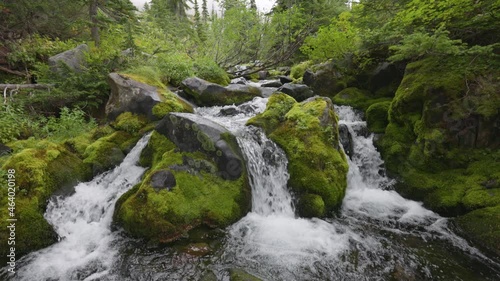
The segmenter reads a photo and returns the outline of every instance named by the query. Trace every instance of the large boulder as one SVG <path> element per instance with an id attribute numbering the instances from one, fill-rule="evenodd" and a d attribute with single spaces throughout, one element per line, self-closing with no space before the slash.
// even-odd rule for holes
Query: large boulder
<path id="1" fill-rule="evenodd" d="M 303 75 L 303 83 L 310 87 L 314 92 L 315 94 L 323 96 L 332 97 L 347 86 L 348 77 L 344 77 L 339 71 L 337 71 L 333 63 L 327 63 L 323 64 L 314 66 L 315 72 L 311 70 L 306 70 Z"/>
<path id="2" fill-rule="evenodd" d="M 86 61 L 85 60 L 85 54 L 89 52 L 89 47 L 85 44 L 81 44 L 73 49 L 60 53 L 49 58 L 48 61 L 50 68 L 53 72 L 58 72 L 63 74 L 65 69 L 60 66 L 60 64 L 64 64 L 70 69 L 76 72 L 82 71 L 85 66 Z"/>
<path id="3" fill-rule="evenodd" d="M 218 124 L 197 115 L 186 113 L 172 113 L 160 121 L 155 130 L 165 136 L 177 146 L 181 151 L 190 152 L 195 152 L 200 151 L 210 156 L 217 165 L 220 176 L 226 179 L 236 179 L 240 177 L 242 173 L 244 165 L 239 149 L 235 151 L 228 142 L 228 138 L 234 138 L 227 129 Z"/>
<path id="4" fill-rule="evenodd" d="M 255 97 L 262 96 L 259 88 L 247 85 L 237 84 L 231 84 L 225 87 L 212 83 L 196 77 L 186 78 L 181 84 L 181 87 L 188 96 L 193 99 L 196 105 L 201 106 L 229 105 L 234 104 L 240 104 L 251 100 Z"/>
<path id="5" fill-rule="evenodd" d="M 277 89 L 279 90 L 278 91 L 286 94 L 292 97 L 297 101 L 299 101 L 299 102 L 314 96 L 314 94 L 312 90 L 306 85 L 300 84 L 287 83 Z"/>
<path id="6" fill-rule="evenodd" d="M 288 168 L 290 175 L 288 186 L 296 196 L 299 215 L 307 217 L 320 217 L 327 216 L 341 205 L 347 185 L 347 175 L 348 167 L 346 157 L 339 145 L 339 136 L 337 118 L 333 110 L 333 104 L 329 98 L 319 97 L 314 97 L 298 103 L 291 97 L 282 93 L 278 93 L 270 97 L 265 111 L 249 120 L 247 124 L 261 127 L 271 139 L 284 149 L 289 161 Z"/>
<path id="7" fill-rule="evenodd" d="M 152 135 L 148 144 L 141 154 L 140 163 L 151 168 L 147 171 L 142 182 L 122 196 L 117 203 L 113 219 L 132 236 L 146 239 L 152 242 L 167 243 L 192 234 L 189 230 L 202 226 L 223 228 L 243 217 L 250 209 L 250 189 L 244 163 L 236 139 L 226 129 L 215 123 L 192 114 L 170 113 L 161 120 Z"/>
<path id="8" fill-rule="evenodd" d="M 153 107 L 162 101 L 158 88 L 144 83 L 139 82 L 124 75 L 116 73 L 112 73 L 108 75 L 108 83 L 111 88 L 111 94 L 106 106 L 106 114 L 110 120 L 114 120 L 119 115 L 124 112 L 130 112 L 147 116 L 151 120 L 157 120 L 153 112 Z"/>

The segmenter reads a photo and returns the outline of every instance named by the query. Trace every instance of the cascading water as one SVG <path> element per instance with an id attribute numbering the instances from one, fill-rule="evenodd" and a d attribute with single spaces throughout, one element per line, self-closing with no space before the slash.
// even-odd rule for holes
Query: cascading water
<path id="1" fill-rule="evenodd" d="M 64 198 L 58 197 L 51 200 L 48 205 L 45 217 L 61 238 L 59 242 L 45 249 L 33 253 L 20 260 L 16 280 L 36 281 L 41 280 L 98 280 L 107 274 L 113 263 L 117 252 L 113 245 L 116 236 L 110 230 L 115 201 L 125 192 L 139 181 L 145 169 L 136 165 L 142 150 L 148 142 L 150 135 L 142 137 L 118 167 L 111 171 L 97 176 L 92 181 L 78 184 L 73 195 Z"/>
<path id="2" fill-rule="evenodd" d="M 199 280 L 208 273 L 215 274 L 218 280 L 229 280 L 228 268 L 240 268 L 266 280 L 500 280 L 500 266 L 487 258 L 448 228 L 447 220 L 424 208 L 421 203 L 405 199 L 391 189 L 392 180 L 384 176 L 382 159 L 373 144 L 373 136 L 366 133 L 365 124 L 350 107 L 335 107 L 341 123 L 347 127 L 351 136 L 352 152 L 349 161 L 348 186 L 342 207 L 336 217 L 328 220 L 299 218 L 295 216 L 292 196 L 287 189 L 287 160 L 284 152 L 258 129 L 244 125 L 249 118 L 265 109 L 267 99 L 257 98 L 253 101 L 240 106 L 198 108 L 196 113 L 227 127 L 237 138 L 245 157 L 252 190 L 252 211 L 239 221 L 226 229 L 225 238 L 219 239 L 210 255 L 199 257 L 182 252 L 175 247 L 151 248 L 140 241 L 127 238 L 110 231 L 111 216 L 116 199 L 139 179 L 144 169 L 133 165 L 148 139 L 142 139 L 121 165 L 112 172 L 97 177 L 92 182 L 78 185 L 74 195 L 50 203 L 46 216 L 63 239 L 53 246 L 29 255 L 21 260 L 20 275 L 14 280 L 145 280 Z M 230 109 L 234 114 L 222 117 L 221 112 Z"/>

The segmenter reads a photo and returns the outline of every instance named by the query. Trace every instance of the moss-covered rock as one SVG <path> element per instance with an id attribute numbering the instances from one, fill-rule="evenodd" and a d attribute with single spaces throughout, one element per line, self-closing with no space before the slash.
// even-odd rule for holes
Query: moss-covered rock
<path id="1" fill-rule="evenodd" d="M 47 141 L 31 142 L 24 141 L 20 143 L 12 143 L 11 146 L 16 148 L 15 153 L 6 159 L 1 170 L 1 180 L 2 186 L 6 186 L 6 170 L 15 169 L 16 197 L 15 219 L 16 217 L 16 258 L 35 250 L 43 248 L 57 241 L 57 236 L 43 216 L 48 200 L 53 193 L 67 186 L 72 186 L 78 182 L 89 179 L 91 175 L 89 167 L 75 154 L 70 152 L 65 146 Z M 6 241 L 9 234 L 6 227 L 9 216 L 7 205 L 7 188 L 0 189 L 2 194 L 0 202 L 1 203 L 0 216 L 1 222 L 0 239 Z M 0 249 L 2 263 L 8 253 L 8 243 L 1 243 Z"/>
<path id="2" fill-rule="evenodd" d="M 351 87 L 342 90 L 335 95 L 332 100 L 335 104 L 342 105 L 348 105 L 361 110 L 365 111 L 373 104 L 391 100 L 391 98 L 383 97 L 373 97 L 368 91 L 359 89 L 357 88 Z"/>
<path id="3" fill-rule="evenodd" d="M 130 150 L 140 137 L 139 135 L 132 135 L 123 131 L 117 131 L 110 135 L 100 138 L 91 144 L 85 149 L 84 155 L 84 162 L 92 167 L 93 174 L 96 175 L 108 170 L 120 164 L 124 158 L 126 153 Z"/>
<path id="4" fill-rule="evenodd" d="M 500 224 L 498 223 L 500 220 L 500 205 L 495 205 L 497 206 L 479 209 L 471 212 L 463 216 L 459 217 L 455 220 L 457 225 L 464 231 L 465 236 L 486 250 L 494 253 L 495 255 L 500 256 Z"/>
<path id="5" fill-rule="evenodd" d="M 129 133 L 132 134 L 138 133 L 140 129 L 144 127 L 148 122 L 147 118 L 144 116 L 137 115 L 130 112 L 124 112 L 117 117 L 114 123 L 114 127 L 118 130 L 121 130 Z"/>
<path id="6" fill-rule="evenodd" d="M 236 221 L 246 214 L 250 206 L 250 190 L 245 169 L 241 169 L 238 177 L 234 177 L 228 181 L 214 159 L 221 156 L 215 151 L 203 149 L 192 150 L 187 147 L 179 147 L 163 134 L 154 131 L 148 144 L 142 153 L 140 163 L 152 167 L 146 174 L 143 181 L 121 197 L 117 203 L 114 216 L 114 220 L 133 236 L 147 239 L 151 241 L 163 243 L 173 241 L 185 236 L 189 230 L 204 225 L 211 227 L 225 227 Z M 175 179 L 175 186 L 167 189 L 155 189 L 152 185 L 152 179 L 157 171 L 168 171 Z M 189 125 L 189 131 L 202 131 L 199 127 Z M 221 136 L 220 140 L 224 139 L 230 143 L 231 138 Z M 175 124 L 184 127 L 184 123 L 179 122 Z M 238 147 L 235 142 L 228 147 Z"/>
<path id="7" fill-rule="evenodd" d="M 288 185 L 297 196 L 303 207 L 298 209 L 300 216 L 321 215 L 327 215 L 341 205 L 347 184 L 346 178 L 348 167 L 345 155 L 339 147 L 337 119 L 330 99 L 317 97 L 306 100 L 300 104 L 284 94 L 275 94 L 269 99 L 266 111 L 249 120 L 247 125 L 253 125 L 262 127 L 270 138 L 283 148 L 287 155 L 289 161 L 288 168 L 290 175 Z M 309 210 L 311 206 L 320 208 L 314 212 Z M 312 195 L 318 196 L 324 204 L 317 198 Z"/>
<path id="8" fill-rule="evenodd" d="M 384 133 L 387 126 L 389 122 L 388 119 L 388 112 L 391 102 L 386 100 L 385 102 L 381 102 L 375 103 L 368 107 L 366 111 L 366 119 L 369 130 L 375 133 Z"/>
<path id="9" fill-rule="evenodd" d="M 494 212 L 500 204 L 499 184 L 500 180 L 500 151 L 500 141 L 496 136 L 500 135 L 500 126 L 498 126 L 500 102 L 500 81 L 496 77 L 500 77 L 499 65 L 480 57 L 459 56 L 438 61 L 430 58 L 411 63 L 407 66 L 404 77 L 389 108 L 389 123 L 379 144 L 388 170 L 400 176 L 402 180 L 397 189 L 405 196 L 422 201 L 433 210 L 448 216 L 464 215 L 458 221 L 460 226 L 480 244 L 490 244 L 481 240 L 486 237 L 491 241 L 499 241 L 500 237 L 498 230 L 485 230 L 485 236 L 479 235 L 479 221 L 483 221 L 486 228 L 487 222 L 485 217 L 492 218 Z"/>

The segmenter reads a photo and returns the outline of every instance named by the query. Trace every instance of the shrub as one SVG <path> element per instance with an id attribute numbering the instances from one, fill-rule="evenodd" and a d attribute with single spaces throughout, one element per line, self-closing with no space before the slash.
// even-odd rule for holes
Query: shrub
<path id="1" fill-rule="evenodd" d="M 189 77 L 194 76 L 193 66 L 193 62 L 190 57 L 186 54 L 180 53 L 175 53 L 171 54 L 165 54 L 158 57 L 157 62 L 157 66 L 161 73 L 162 78 L 162 82 L 166 84 L 169 83 L 173 85 L 178 86 L 185 79 Z"/>
<path id="2" fill-rule="evenodd" d="M 290 76 L 294 79 L 297 79 L 302 78 L 305 72 L 308 68 L 312 66 L 312 61 L 305 61 L 301 63 L 292 67 L 291 70 Z"/>
<path id="3" fill-rule="evenodd" d="M 196 76 L 207 81 L 219 84 L 224 86 L 229 84 L 230 79 L 226 72 L 220 67 L 211 59 L 207 58 L 199 58 L 194 63 L 194 71 Z"/>

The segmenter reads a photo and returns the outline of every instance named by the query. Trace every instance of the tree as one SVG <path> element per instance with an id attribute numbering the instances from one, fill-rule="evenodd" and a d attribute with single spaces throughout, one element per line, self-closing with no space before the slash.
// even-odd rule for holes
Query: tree
<path id="1" fill-rule="evenodd" d="M 207 7 L 207 0 L 203 0 L 202 3 L 202 19 L 205 24 L 208 21 L 209 15 Z"/>

